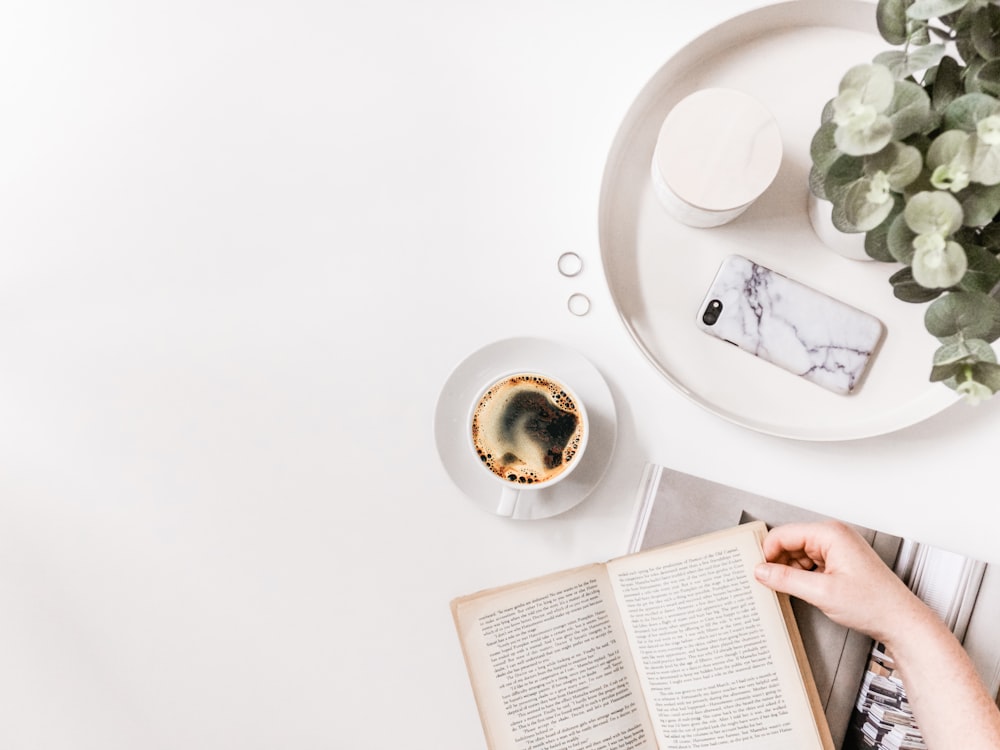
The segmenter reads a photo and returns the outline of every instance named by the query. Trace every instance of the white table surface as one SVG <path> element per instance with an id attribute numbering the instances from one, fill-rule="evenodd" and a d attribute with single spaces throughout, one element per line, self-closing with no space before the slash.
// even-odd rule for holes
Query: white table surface
<path id="1" fill-rule="evenodd" d="M 644 82 L 686 41 L 757 3 L 746 0 L 677 4 L 658 1 L 428 2 L 59 2 L 7 3 L 0 12 L 0 744 L 6 748 L 352 748 L 477 748 L 485 746 L 447 605 L 452 596 L 624 552 L 640 466 L 648 460 L 996 562 L 1000 509 L 993 490 L 1000 403 L 954 407 L 915 426 L 878 438 L 835 443 L 801 442 L 761 435 L 707 413 L 673 389 L 639 352 L 616 313 L 602 270 L 595 218 L 603 164 L 619 123 Z M 486 343 L 525 334 L 561 340 L 585 354 L 610 382 L 619 413 L 617 452 L 603 481 L 583 504 L 556 519 L 519 523 L 484 514 L 450 482 L 435 453 L 431 419 L 440 388 L 455 364 Z M 569 249 L 583 257 L 585 270 L 573 280 L 558 275 L 555 259 Z M 574 318 L 564 305 L 574 290 L 592 298 L 591 313 Z"/>

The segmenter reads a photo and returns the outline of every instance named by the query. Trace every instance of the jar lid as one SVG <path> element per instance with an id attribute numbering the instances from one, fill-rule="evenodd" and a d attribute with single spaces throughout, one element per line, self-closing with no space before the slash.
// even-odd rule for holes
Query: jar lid
<path id="1" fill-rule="evenodd" d="M 760 196 L 773 180 L 780 166 L 783 148 L 779 128 L 772 114 L 755 98 L 740 91 L 723 88 L 708 88 L 691 94 L 675 105 L 662 124 L 653 158 L 653 166 L 676 196 L 690 205 L 710 211 L 726 211 L 747 205 Z"/>

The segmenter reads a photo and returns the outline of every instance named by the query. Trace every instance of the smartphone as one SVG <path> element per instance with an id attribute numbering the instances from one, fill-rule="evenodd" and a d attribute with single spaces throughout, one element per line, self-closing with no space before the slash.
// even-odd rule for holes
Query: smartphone
<path id="1" fill-rule="evenodd" d="M 859 386 L 884 335 L 884 325 L 876 317 L 739 255 L 733 255 L 724 259 L 701 304 L 696 321 L 697 326 L 706 333 L 838 394 L 850 394 Z"/>

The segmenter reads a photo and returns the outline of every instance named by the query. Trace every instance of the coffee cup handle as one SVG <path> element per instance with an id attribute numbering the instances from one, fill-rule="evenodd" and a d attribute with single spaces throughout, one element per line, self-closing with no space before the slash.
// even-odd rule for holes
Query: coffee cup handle
<path id="1" fill-rule="evenodd" d="M 514 515 L 521 491 L 514 487 L 504 486 L 500 500 L 496 512 L 500 516 L 510 517 Z"/>

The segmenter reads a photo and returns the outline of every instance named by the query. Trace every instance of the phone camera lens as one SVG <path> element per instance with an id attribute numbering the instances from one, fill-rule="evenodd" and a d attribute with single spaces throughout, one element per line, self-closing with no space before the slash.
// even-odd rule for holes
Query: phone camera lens
<path id="1" fill-rule="evenodd" d="M 721 313 L 723 307 L 721 301 L 717 299 L 713 299 L 708 304 L 702 316 L 702 320 L 706 325 L 711 326 L 716 323 Z"/>

